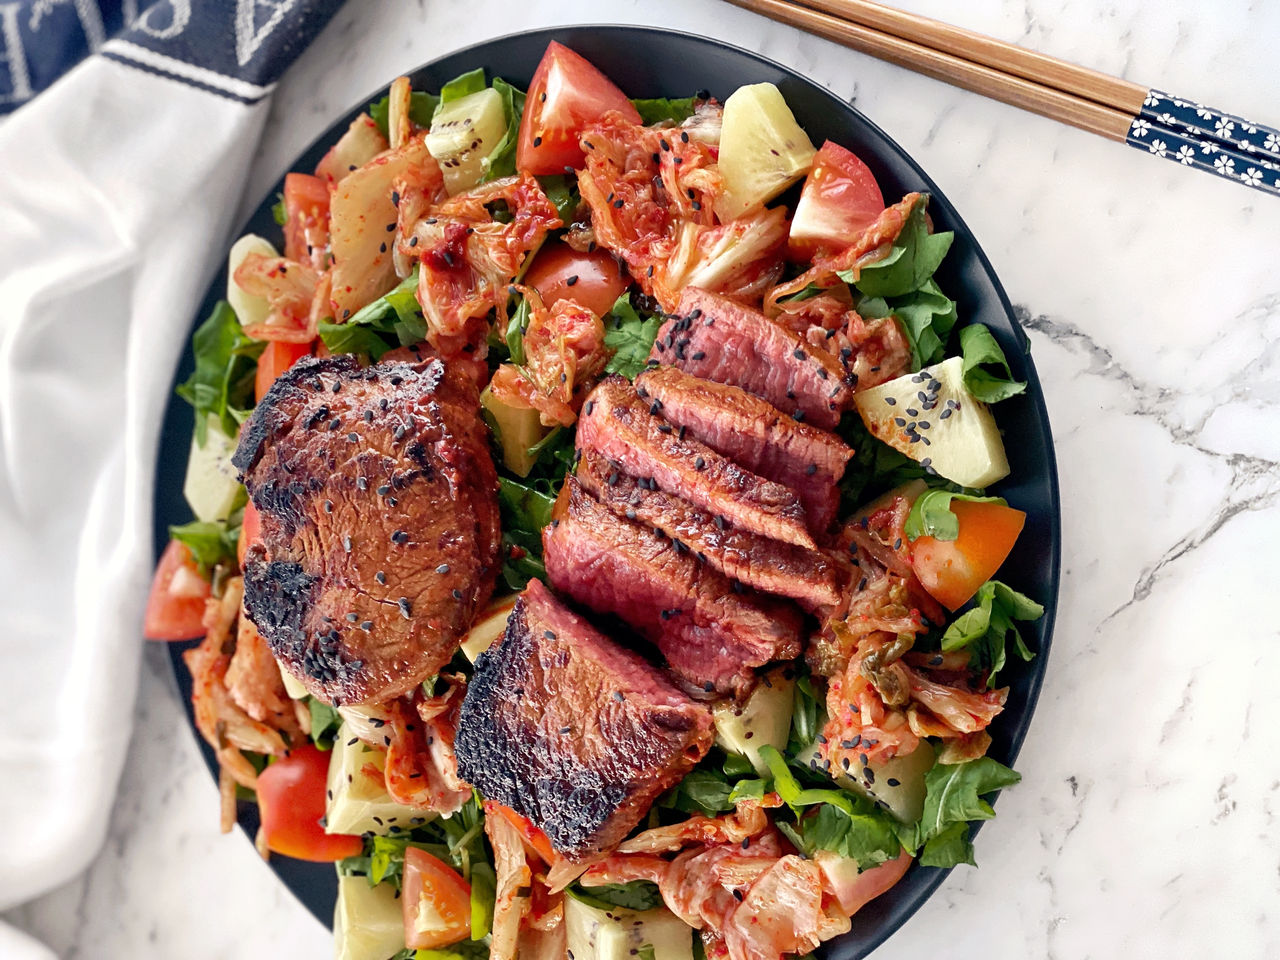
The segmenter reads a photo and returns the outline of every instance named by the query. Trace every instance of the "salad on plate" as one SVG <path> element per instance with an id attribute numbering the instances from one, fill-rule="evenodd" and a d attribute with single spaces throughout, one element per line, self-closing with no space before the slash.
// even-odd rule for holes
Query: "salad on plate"
<path id="1" fill-rule="evenodd" d="M 196 411 L 184 489 L 195 519 L 175 528 L 156 570 L 144 630 L 154 640 L 187 641 L 195 724 L 218 757 L 224 831 L 235 823 L 238 801 L 258 804 L 260 853 L 334 864 L 336 955 L 345 960 L 779 958 L 810 953 L 859 924 L 858 911 L 915 867 L 973 863 L 972 822 L 994 817 L 989 796 L 1019 776 L 986 754 L 1015 669 L 1035 655 L 1020 632 L 1043 608 L 995 578 L 1021 532 L 1026 514 L 986 490 L 1010 473 L 992 405 L 1025 392 L 988 328 L 958 321 L 956 305 L 934 279 L 953 238 L 933 228 L 927 194 L 887 198 L 853 144 L 812 143 L 774 84 L 744 85 L 725 98 L 633 99 L 572 50 L 551 42 L 526 92 L 479 69 L 425 92 L 401 77 L 330 148 L 313 172 L 288 173 L 276 208 L 279 236 L 242 236 L 230 250 L 226 297 L 194 333 L 195 370 L 178 392 Z"/>

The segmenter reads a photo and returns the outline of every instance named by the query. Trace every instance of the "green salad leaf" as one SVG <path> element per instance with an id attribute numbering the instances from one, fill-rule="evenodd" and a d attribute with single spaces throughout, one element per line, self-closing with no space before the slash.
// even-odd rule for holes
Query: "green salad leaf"
<path id="1" fill-rule="evenodd" d="M 206 439 L 209 416 L 215 417 L 224 433 L 230 437 L 236 437 L 239 423 L 250 405 L 256 372 L 256 361 L 266 346 L 266 342 L 253 340 L 246 335 L 230 305 L 225 301 L 220 301 L 206 320 L 198 327 L 193 336 L 194 370 L 187 380 L 176 389 L 177 394 L 195 408 L 195 441 L 203 447 Z"/>
<path id="2" fill-rule="evenodd" d="M 949 507 L 954 500 L 1006 504 L 1005 499 L 998 497 L 985 497 L 962 494 L 943 489 L 931 489 L 923 493 L 915 500 L 904 524 L 904 530 L 909 540 L 913 541 L 923 536 L 927 536 L 944 541 L 954 541 L 959 535 L 958 519 Z"/>
<path id="3" fill-rule="evenodd" d="M 618 373 L 633 380 L 645 367 L 655 338 L 662 322 L 661 316 L 643 317 L 632 304 L 629 292 L 625 292 L 616 300 L 605 320 L 605 345 L 614 352 L 606 366 L 606 373 Z"/>
<path id="4" fill-rule="evenodd" d="M 576 177 L 571 177 L 567 174 L 544 175 L 537 178 L 547 196 L 556 207 L 558 216 L 566 224 L 570 223 L 580 203 L 580 194 L 578 190 Z"/>
<path id="5" fill-rule="evenodd" d="M 958 764 L 936 764 L 925 776 L 926 792 L 921 820 L 904 833 L 903 843 L 912 852 L 918 852 L 919 862 L 925 866 L 949 867 L 962 863 L 973 865 L 973 849 L 969 837 L 969 825 L 971 821 L 992 819 L 995 815 L 993 808 L 983 797 L 1020 781 L 1019 774 L 988 756 Z"/>
<path id="6" fill-rule="evenodd" d="M 926 216 L 927 198 L 922 198 L 912 209 L 902 230 L 888 255 L 876 263 L 863 267 L 856 278 L 851 271 L 841 272 L 841 278 L 852 284 L 866 297 L 890 298 L 904 296 L 919 290 L 926 285 L 944 258 L 954 239 L 953 232 L 930 233 Z"/>
<path id="7" fill-rule="evenodd" d="M 773 787 L 788 806 L 798 814 L 802 808 L 818 805 L 819 809 L 811 816 L 800 816 L 788 835 L 807 856 L 818 849 L 826 849 L 854 859 L 865 868 L 898 857 L 902 846 L 897 833 L 900 825 L 866 798 L 838 788 L 803 788 L 785 760 L 774 747 L 765 746 L 760 751 L 773 777 Z"/>
<path id="8" fill-rule="evenodd" d="M 988 328 L 984 324 L 973 323 L 961 329 L 959 335 L 962 358 L 962 375 L 966 388 L 976 397 L 986 403 L 993 403 L 1024 392 L 1027 386 L 1026 382 L 1015 381 L 1004 353 Z"/>
<path id="9" fill-rule="evenodd" d="M 368 354 L 375 362 L 392 348 L 420 342 L 426 335 L 426 323 L 417 299 L 418 271 L 416 267 L 413 272 L 388 293 L 366 305 L 344 322 L 321 321 L 318 330 L 321 339 L 332 353 Z"/>
<path id="10" fill-rule="evenodd" d="M 692 813 L 699 813 L 711 816 L 731 811 L 735 808 L 735 802 L 730 800 L 735 784 L 723 773 L 708 767 L 697 767 L 659 799 L 659 805 Z"/>
<path id="11" fill-rule="evenodd" d="M 663 900 L 657 885 L 648 881 L 639 880 L 621 884 L 614 884 L 585 887 L 575 884 L 569 891 L 575 898 L 598 909 L 608 909 L 612 907 L 641 911 L 650 910 L 663 905 Z"/>
<path id="12" fill-rule="evenodd" d="M 183 525 L 170 526 L 169 531 L 171 539 L 180 541 L 189 549 L 202 577 L 208 580 L 213 569 L 220 563 L 229 563 L 236 559 L 236 539 L 232 537 L 226 522 L 211 522 L 193 521 Z"/>
<path id="13" fill-rule="evenodd" d="M 272 206 L 271 210 L 273 219 L 277 225 L 284 226 L 287 221 L 287 213 L 283 193 L 277 193 L 277 201 Z"/>
<path id="14" fill-rule="evenodd" d="M 670 122 L 679 124 L 694 114 L 695 97 L 669 99 L 665 98 L 643 99 L 632 99 L 632 103 L 636 108 L 644 125 L 650 125 L 661 122 Z"/>
<path id="15" fill-rule="evenodd" d="M 496 876 L 494 868 L 487 862 L 476 862 L 471 865 L 471 941 L 480 941 L 491 932 L 496 900 Z"/>
<path id="16" fill-rule="evenodd" d="M 327 703 L 309 695 L 307 701 L 311 721 L 310 738 L 320 750 L 328 750 L 332 748 L 334 737 L 342 723 L 342 719 L 336 708 Z"/>
<path id="17" fill-rule="evenodd" d="M 504 135 L 494 147 L 487 157 L 482 160 L 483 182 L 514 174 L 520 122 L 526 98 L 526 93 L 501 78 L 495 77 L 491 86 L 501 95 L 508 126 Z"/>
<path id="18" fill-rule="evenodd" d="M 440 102 L 440 98 L 433 94 L 413 90 L 410 97 L 410 106 L 409 115 L 412 123 L 421 128 L 429 128 L 431 120 Z M 383 136 L 389 138 L 389 94 L 369 105 L 368 112 Z"/>
<path id="19" fill-rule="evenodd" d="M 476 68 L 449 81 L 441 87 L 439 96 L 441 103 L 447 103 L 478 92 L 487 88 L 484 68 Z"/>
<path id="20" fill-rule="evenodd" d="M 1009 633 L 1013 634 L 1015 652 L 1024 661 L 1030 661 L 1035 655 L 1026 645 L 1013 621 L 1034 621 L 1043 615 L 1044 607 L 999 581 L 991 580 L 981 585 L 974 598 L 972 607 L 955 619 L 942 636 L 941 647 L 945 652 L 970 648 L 972 660 L 978 667 L 986 667 L 989 671 L 988 687 L 995 687 L 997 673 L 1007 664 L 1006 646 Z"/>

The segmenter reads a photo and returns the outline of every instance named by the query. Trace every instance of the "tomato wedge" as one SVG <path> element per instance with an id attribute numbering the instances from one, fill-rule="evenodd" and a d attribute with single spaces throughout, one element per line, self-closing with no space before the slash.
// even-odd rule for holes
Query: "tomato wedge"
<path id="1" fill-rule="evenodd" d="M 587 125 L 612 110 L 620 111 L 630 122 L 641 123 L 639 113 L 620 89 L 583 57 L 554 40 L 548 46 L 532 80 L 521 119 L 517 153 L 517 169 L 536 175 L 559 174 L 567 167 L 580 168 L 583 164 L 583 151 L 579 143 L 580 134 Z"/>
<path id="2" fill-rule="evenodd" d="M 144 618 L 144 634 L 148 639 L 170 641 L 194 639 L 204 636 L 206 632 L 203 622 L 206 601 L 211 594 L 210 584 L 199 574 L 197 566 L 188 548 L 180 541 L 172 540 L 160 557 L 153 579 Z"/>
<path id="3" fill-rule="evenodd" d="M 471 909 L 471 888 L 457 872 L 437 858 L 419 848 L 409 847 L 405 853 L 402 894 L 405 945 L 413 949 L 429 949 L 454 944 L 470 935 Z"/>
<path id="4" fill-rule="evenodd" d="M 329 239 L 330 192 L 327 183 L 321 177 L 300 173 L 290 173 L 285 176 L 283 194 L 286 219 L 284 226 L 285 245 L 284 256 L 288 259 L 301 263 L 309 264 L 318 269 L 323 267 Z"/>
<path id="5" fill-rule="evenodd" d="M 330 862 L 359 854 L 364 847 L 360 836 L 326 833 L 320 822 L 325 815 L 327 774 L 331 754 L 306 743 L 270 765 L 259 775 L 257 791 L 265 842 L 271 851 L 293 858 L 315 862 Z"/>
<path id="6" fill-rule="evenodd" d="M 631 282 L 630 276 L 611 254 L 603 250 L 581 253 L 561 241 L 550 241 L 540 249 L 524 278 L 524 283 L 538 291 L 545 307 L 549 309 L 560 300 L 570 299 L 598 316 L 606 314 Z"/>
<path id="7" fill-rule="evenodd" d="M 911 545 L 912 564 L 917 577 L 931 595 L 953 612 L 971 598 L 982 584 L 993 576 L 1006 559 L 1025 523 L 1026 513 L 998 503 L 952 500 L 950 506 L 958 521 L 958 537 L 953 541 L 945 541 L 926 536 L 918 538 Z"/>
<path id="8" fill-rule="evenodd" d="M 311 343 L 295 343 L 284 341 L 270 341 L 259 358 L 255 380 L 255 398 L 260 402 L 277 378 L 286 371 L 299 359 L 310 354 Z"/>
<path id="9" fill-rule="evenodd" d="M 882 194 L 872 172 L 854 153 L 827 140 L 816 154 L 813 167 L 806 180 L 792 221 L 788 243 L 789 254 L 800 259 L 811 259 L 815 254 L 835 252 L 849 246 L 886 209 Z"/>
<path id="10" fill-rule="evenodd" d="M 250 499 L 245 505 L 241 529 L 237 545 L 237 555 L 239 566 L 243 570 L 248 547 L 261 538 L 261 516 Z"/>

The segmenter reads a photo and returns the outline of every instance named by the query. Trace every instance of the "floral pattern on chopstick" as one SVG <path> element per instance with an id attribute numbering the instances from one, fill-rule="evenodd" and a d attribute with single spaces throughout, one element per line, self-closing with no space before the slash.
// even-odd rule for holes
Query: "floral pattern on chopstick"
<path id="1" fill-rule="evenodd" d="M 1171 98 L 1156 91 L 1150 91 L 1141 115 L 1131 121 L 1126 141 L 1129 145 L 1143 149 L 1152 154 L 1232 180 L 1280 197 L 1280 158 L 1274 158 L 1258 146 L 1245 147 L 1235 140 L 1229 142 L 1204 131 L 1214 126 L 1194 128 L 1184 121 L 1188 112 L 1203 125 L 1211 124 L 1211 118 L 1224 119 L 1224 115 L 1188 101 Z M 1280 145 L 1276 132 L 1261 136 L 1262 126 L 1247 124 L 1262 144 Z M 1225 117 L 1229 122 L 1219 127 L 1225 133 L 1239 133 L 1238 118 Z"/>
<path id="2" fill-rule="evenodd" d="M 1250 155 L 1257 154 L 1270 163 L 1280 163 L 1280 130 L 1182 98 L 1152 89 L 1148 93 L 1138 118 L 1166 127 L 1179 128 L 1197 137 L 1211 139 Z"/>

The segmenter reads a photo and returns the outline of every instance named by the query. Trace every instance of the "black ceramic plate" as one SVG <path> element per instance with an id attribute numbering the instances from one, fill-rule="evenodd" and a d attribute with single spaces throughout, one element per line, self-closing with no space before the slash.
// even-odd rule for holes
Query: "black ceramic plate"
<path id="1" fill-rule="evenodd" d="M 930 213 L 938 229 L 955 231 L 955 241 L 937 277 L 942 288 L 957 300 L 960 322 L 981 322 L 990 327 L 1006 353 L 1015 377 L 1030 382 L 1026 395 L 999 404 L 998 413 L 1012 472 L 997 492 L 1028 514 L 1025 528 L 1002 575 L 1013 586 L 1045 604 L 1046 615 L 1034 625 L 1036 660 L 1015 670 L 1006 710 L 993 726 L 991 756 L 1011 766 L 1027 730 L 1043 676 L 1056 609 L 1059 571 L 1060 520 L 1057 479 L 1049 423 L 1025 336 L 984 253 L 952 205 L 920 167 L 871 121 L 832 93 L 791 70 L 747 51 L 691 35 L 649 28 L 614 26 L 581 26 L 541 30 L 482 43 L 427 64 L 410 75 L 416 90 L 436 91 L 449 79 L 479 66 L 525 88 L 550 40 L 561 41 L 603 69 L 620 88 L 633 97 L 683 97 L 705 88 L 721 101 L 742 84 L 774 82 L 815 144 L 831 139 L 854 150 L 869 165 L 890 201 L 914 189 L 932 194 Z M 855 960 L 866 955 L 909 918 L 945 878 L 946 871 L 915 866 L 895 888 L 858 912 L 851 934 L 823 946 L 830 960 Z M 163 427 L 156 474 L 155 537 L 157 555 L 167 541 L 167 525 L 184 522 L 191 516 L 181 491 L 192 426 L 191 408 L 175 398 L 170 400 Z M 305 906 L 326 925 L 330 924 L 337 889 L 334 868 L 273 856 L 271 866 Z M 384 93 L 380 89 L 358 103 L 297 159 L 292 168 L 309 172 L 355 116 Z M 280 185 L 273 187 L 240 232 L 278 235 L 270 209 Z M 190 678 L 178 655 L 190 644 L 172 644 L 176 678 L 189 713 Z M 225 267 L 214 281 L 192 326 L 208 315 L 225 288 Z M 251 838 L 257 829 L 257 807 L 242 802 L 238 820 Z M 189 347 L 175 375 L 175 384 L 188 376 L 194 362 Z M 211 770 L 217 773 L 212 751 L 199 740 Z"/>

